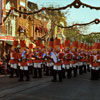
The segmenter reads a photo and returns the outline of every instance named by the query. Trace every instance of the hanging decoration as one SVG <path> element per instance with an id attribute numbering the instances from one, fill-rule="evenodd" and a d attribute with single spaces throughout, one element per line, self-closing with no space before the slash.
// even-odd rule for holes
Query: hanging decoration
<path id="1" fill-rule="evenodd" d="M 82 5 L 83 9 L 85 7 L 89 7 L 87 8 L 93 9 L 100 10 L 100 7 L 96 7 L 83 3 L 79 0 L 75 0 L 75 1 L 68 5 L 63 7 L 55 8 L 50 8 L 42 7 L 41 9 L 34 12 L 29 13 L 20 11 L 20 10 L 15 9 L 17 8 L 11 7 L 8 13 L 4 19 L 3 18 L 3 22 L 5 22 L 7 18 L 8 18 L 12 11 L 14 11 L 18 13 L 26 15 L 24 16 L 26 17 L 28 15 L 34 14 L 33 15 L 46 10 L 54 11 L 57 10 L 63 10 L 68 8 L 68 7 L 72 8 L 73 7 L 77 9 L 81 7 Z M 98 24 L 100 23 L 100 20 L 98 19 L 96 19 L 88 23 L 78 24 L 73 24 L 72 26 L 68 26 L 64 27 L 59 25 L 53 24 L 55 25 L 62 28 L 71 28 L 75 26 L 83 26 L 88 25 L 93 23 Z M 41 31 L 41 30 L 40 29 L 40 31 Z"/>
<path id="2" fill-rule="evenodd" d="M 58 25 L 54 23 L 54 25 L 55 25 L 61 28 L 71 28 L 75 26 L 84 26 L 89 25 L 93 23 L 98 24 L 100 23 L 100 20 L 98 19 L 96 19 L 88 23 L 78 24 L 74 24 L 70 26 L 64 26 L 66 27 Z"/>
<path id="3" fill-rule="evenodd" d="M 68 5 L 63 7 L 55 8 L 48 8 L 44 7 L 39 10 L 32 12 L 29 13 L 20 11 L 20 10 L 15 9 L 17 8 L 11 7 L 11 8 L 9 12 L 5 18 L 4 17 L 4 22 L 10 14 L 11 10 L 15 10 L 14 11 L 19 13 L 22 14 L 28 14 L 26 15 L 36 14 L 43 11 L 48 10 L 54 11 L 57 10 L 63 10 L 68 8 L 68 7 L 72 8 L 73 7 L 78 9 L 79 8 L 82 6 L 83 8 L 86 7 L 92 9 L 100 10 L 100 7 L 96 7 L 83 3 L 79 0 L 75 0 L 75 1 Z"/>
<path id="4" fill-rule="evenodd" d="M 9 10 L 8 14 L 6 16 L 3 20 L 3 22 L 5 22 L 7 18 L 8 18 L 11 13 L 12 10 Z"/>

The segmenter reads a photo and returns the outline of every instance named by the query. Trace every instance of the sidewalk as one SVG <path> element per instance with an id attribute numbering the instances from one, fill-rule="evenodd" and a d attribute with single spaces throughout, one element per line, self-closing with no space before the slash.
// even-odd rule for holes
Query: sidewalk
<path id="1" fill-rule="evenodd" d="M 9 77 L 9 75 L 0 75 L 0 78 Z"/>

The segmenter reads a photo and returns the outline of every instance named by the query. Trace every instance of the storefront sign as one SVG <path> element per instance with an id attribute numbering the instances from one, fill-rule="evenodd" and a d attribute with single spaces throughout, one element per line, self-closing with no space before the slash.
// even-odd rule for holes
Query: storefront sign
<path id="1" fill-rule="evenodd" d="M 0 36 L 0 40 L 7 41 L 13 41 L 17 39 L 11 36 Z"/>

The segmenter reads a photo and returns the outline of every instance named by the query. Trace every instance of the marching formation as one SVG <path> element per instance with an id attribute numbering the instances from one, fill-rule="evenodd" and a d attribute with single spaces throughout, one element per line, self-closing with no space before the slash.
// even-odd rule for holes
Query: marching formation
<path id="1" fill-rule="evenodd" d="M 29 44 L 29 47 L 26 47 L 26 45 L 25 40 L 20 40 L 20 48 L 17 48 L 18 44 L 18 41 L 14 41 L 13 43 L 12 50 L 10 56 L 10 62 L 9 60 L 10 68 L 10 75 L 11 79 L 16 73 L 16 77 L 20 78 L 19 79 L 19 81 L 24 81 L 24 76 L 27 82 L 28 81 L 31 79 L 30 74 L 32 74 L 33 78 L 42 78 L 43 76 L 44 75 L 53 77 L 52 82 L 56 82 L 57 80 L 60 82 L 62 82 L 64 78 L 66 78 L 70 79 L 73 77 L 77 77 L 78 73 L 80 75 L 87 72 L 91 72 L 91 80 L 98 80 L 100 71 L 99 72 L 100 64 L 100 56 L 99 47 L 100 43 L 96 42 L 91 46 L 86 45 L 88 44 L 82 43 L 77 42 L 79 41 L 73 41 L 71 44 L 70 40 L 65 40 L 63 49 L 61 49 L 61 43 L 60 39 L 57 39 L 57 38 L 54 40 L 51 38 L 47 46 L 44 46 L 39 39 L 35 41 L 36 46 L 33 50 L 33 44 Z"/>

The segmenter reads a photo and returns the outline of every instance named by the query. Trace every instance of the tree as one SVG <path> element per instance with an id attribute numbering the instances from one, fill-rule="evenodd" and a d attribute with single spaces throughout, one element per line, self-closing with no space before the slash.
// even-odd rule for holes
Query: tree
<path id="1" fill-rule="evenodd" d="M 54 36 L 55 30 L 54 32 L 55 28 L 56 27 L 56 28 L 56 32 L 60 30 L 62 28 L 57 27 L 54 25 L 54 24 L 61 25 L 62 25 L 61 22 L 65 24 L 63 25 L 66 25 L 66 18 L 64 14 L 64 12 L 59 11 L 61 10 L 55 11 L 46 10 L 46 13 L 49 18 L 51 21 L 51 33 L 50 31 L 51 36 L 49 37 L 56 37 Z M 51 9 L 55 8 L 52 6 L 48 8 L 53 8 Z"/>

